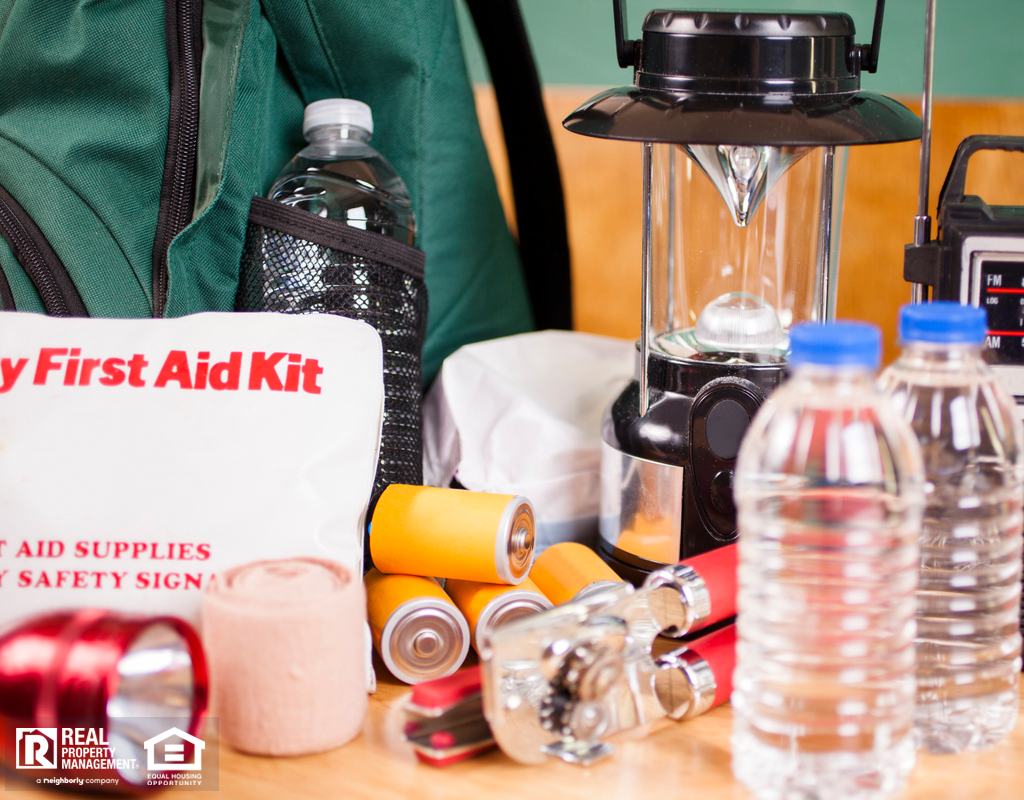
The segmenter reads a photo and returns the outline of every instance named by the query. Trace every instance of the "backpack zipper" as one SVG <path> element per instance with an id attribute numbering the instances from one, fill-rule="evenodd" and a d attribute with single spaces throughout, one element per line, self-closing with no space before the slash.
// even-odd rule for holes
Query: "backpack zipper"
<path id="1" fill-rule="evenodd" d="M 16 303 L 5 272 L 0 265 L 0 310 L 7 311 L 16 311 Z"/>
<path id="2" fill-rule="evenodd" d="M 192 221 L 199 118 L 199 84 L 202 44 L 202 0 L 165 0 L 166 42 L 168 57 L 170 100 L 167 145 L 163 180 L 153 254 L 153 317 L 163 317 L 166 308 L 168 285 L 168 248 L 175 237 Z"/>
<path id="3" fill-rule="evenodd" d="M 4 188 L 0 185 L 0 233 L 7 242 L 15 257 L 34 285 L 48 314 L 52 316 L 67 317 L 75 316 L 84 317 L 89 316 L 84 303 L 64 265 L 45 237 L 25 210 Z M 11 298 L 13 310 L 13 294 Z M 3 305 L 7 305 L 6 297 Z"/>

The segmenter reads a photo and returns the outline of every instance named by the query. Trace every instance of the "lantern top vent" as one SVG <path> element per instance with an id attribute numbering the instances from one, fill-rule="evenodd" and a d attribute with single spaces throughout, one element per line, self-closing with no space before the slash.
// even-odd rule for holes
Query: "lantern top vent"
<path id="1" fill-rule="evenodd" d="M 860 87 L 860 49 L 854 42 L 855 27 L 847 14 L 786 14 L 656 10 L 649 13 L 644 23 L 635 80 L 638 87 L 654 90 L 755 94 L 832 94 L 858 91 Z"/>
<path id="2" fill-rule="evenodd" d="M 749 36 L 796 37 L 851 36 L 855 34 L 854 22 L 849 15 L 842 13 L 794 13 L 656 10 L 647 14 L 642 31 L 675 34 Z"/>

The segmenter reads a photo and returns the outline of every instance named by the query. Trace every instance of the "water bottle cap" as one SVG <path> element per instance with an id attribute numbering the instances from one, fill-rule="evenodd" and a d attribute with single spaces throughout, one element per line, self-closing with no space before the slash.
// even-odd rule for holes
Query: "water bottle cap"
<path id="1" fill-rule="evenodd" d="M 303 126 L 303 134 L 308 140 L 308 135 L 313 129 L 327 125 L 339 125 L 346 124 L 364 129 L 372 135 L 373 131 L 373 122 L 371 108 L 366 104 L 356 100 L 341 98 L 333 98 L 314 102 L 305 107 Z"/>
<path id="2" fill-rule="evenodd" d="M 987 332 L 987 315 L 983 309 L 971 306 L 966 306 L 953 301 L 935 301 L 916 305 L 905 305 L 900 309 L 899 326 L 899 337 L 902 342 L 924 342 L 950 344 L 966 344 L 979 345 L 984 342 Z"/>
<path id="3" fill-rule="evenodd" d="M 857 321 L 838 321 L 830 323 L 799 323 L 790 329 L 791 352 L 789 359 L 791 364 L 813 364 L 831 366 L 857 366 L 876 370 L 881 360 L 881 332 L 875 325 Z"/>

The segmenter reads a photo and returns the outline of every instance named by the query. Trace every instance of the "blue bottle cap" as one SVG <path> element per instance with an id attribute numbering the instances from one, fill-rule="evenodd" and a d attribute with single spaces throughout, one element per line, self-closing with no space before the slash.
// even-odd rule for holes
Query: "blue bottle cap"
<path id="1" fill-rule="evenodd" d="M 965 306 L 953 301 L 935 301 L 916 305 L 905 305 L 900 309 L 899 326 L 899 337 L 902 342 L 924 342 L 950 344 L 969 344 L 978 345 L 984 342 L 987 331 L 987 315 L 983 309 L 971 306 Z"/>
<path id="2" fill-rule="evenodd" d="M 879 366 L 881 358 L 881 332 L 877 327 L 869 323 L 854 321 L 838 321 L 830 323 L 799 323 L 790 329 L 791 350 L 789 360 L 791 364 L 814 364 L 832 366 L 859 366 L 874 370 Z"/>

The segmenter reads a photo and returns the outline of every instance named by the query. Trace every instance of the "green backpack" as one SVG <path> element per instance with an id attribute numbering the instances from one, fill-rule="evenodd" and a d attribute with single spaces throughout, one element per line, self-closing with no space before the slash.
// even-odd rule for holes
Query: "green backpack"
<path id="1" fill-rule="evenodd" d="M 178 0 L 93 3 L 85 0 L 0 0 L 0 299 L 5 310 L 105 317 L 175 316 L 234 307 L 251 198 L 264 195 L 287 160 L 305 145 L 300 132 L 304 105 L 327 97 L 352 97 L 370 104 L 375 118 L 374 146 L 390 160 L 410 191 L 426 268 L 430 310 L 422 373 L 431 379 L 445 356 L 464 343 L 529 330 L 532 316 L 515 245 L 508 231 L 478 127 L 451 2 L 419 0 Z"/>

